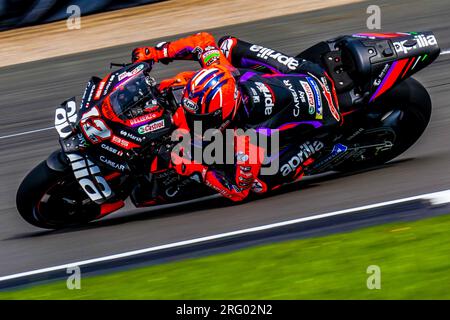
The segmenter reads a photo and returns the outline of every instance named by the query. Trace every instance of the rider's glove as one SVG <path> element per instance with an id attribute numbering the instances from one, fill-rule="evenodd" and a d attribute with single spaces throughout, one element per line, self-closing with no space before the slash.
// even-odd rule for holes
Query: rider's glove
<path id="1" fill-rule="evenodd" d="M 170 57 L 169 50 L 169 42 L 162 42 L 154 47 L 145 47 L 135 48 L 132 53 L 132 63 L 145 61 L 148 62 L 160 62 L 164 64 L 167 64 L 173 61 L 173 57 Z"/>
<path id="2" fill-rule="evenodd" d="M 132 52 L 132 63 L 139 62 L 149 61 L 154 62 L 158 62 L 159 59 L 157 50 L 155 48 L 151 47 L 141 47 L 139 48 L 135 48 Z"/>
<path id="3" fill-rule="evenodd" d="M 187 159 L 185 154 L 184 154 L 183 150 L 177 152 L 172 150 L 171 155 L 172 165 L 175 170 L 179 175 L 186 176 L 191 176 L 198 173 L 203 181 L 205 177 L 208 167 L 204 165 L 193 160 Z"/>

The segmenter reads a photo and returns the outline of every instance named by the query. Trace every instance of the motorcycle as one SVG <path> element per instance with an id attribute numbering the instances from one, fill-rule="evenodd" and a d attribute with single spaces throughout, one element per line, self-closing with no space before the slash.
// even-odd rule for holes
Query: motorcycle
<path id="1" fill-rule="evenodd" d="M 93 77 L 88 82 L 78 109 L 75 97 L 65 101 L 55 111 L 55 127 L 60 137 L 61 149 L 54 152 L 27 175 L 19 187 L 16 200 L 18 212 L 29 223 L 42 228 L 55 229 L 83 224 L 103 217 L 123 207 L 128 197 L 137 208 L 157 205 L 162 197 L 168 203 L 176 203 L 213 195 L 214 191 L 192 177 L 181 177 L 168 165 L 171 145 L 170 134 L 173 129 L 171 114 L 180 103 L 183 87 L 172 87 L 165 95 L 158 94 L 156 82 L 150 75 L 151 65 L 143 62 L 125 65 L 103 78 Z M 329 171 L 346 172 L 381 165 L 393 159 L 411 147 L 420 137 L 429 123 L 432 108 L 430 97 L 425 88 L 411 76 L 432 63 L 441 54 L 436 38 L 432 32 L 412 32 L 408 33 L 364 33 L 342 36 L 318 43 L 296 56 L 320 64 L 334 81 L 337 94 L 346 97 L 345 110 L 340 110 L 345 122 L 333 133 L 331 146 L 322 148 L 316 155 L 317 160 L 308 165 L 303 164 L 305 175 L 313 175 Z M 137 95 L 126 95 L 127 91 L 137 92 L 146 102 L 144 114 L 132 119 L 121 117 L 120 113 L 131 112 L 132 108 L 120 108 L 140 102 L 131 100 Z"/>

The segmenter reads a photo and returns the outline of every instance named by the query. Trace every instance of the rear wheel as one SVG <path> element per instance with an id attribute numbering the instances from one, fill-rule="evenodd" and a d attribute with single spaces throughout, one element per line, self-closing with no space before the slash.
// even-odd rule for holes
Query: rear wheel
<path id="1" fill-rule="evenodd" d="M 411 78 L 402 82 L 377 102 L 370 106 L 371 111 L 366 114 L 364 119 L 354 119 L 364 124 L 365 130 L 350 142 L 357 148 L 360 147 L 359 152 L 355 152 L 355 155 L 336 167 L 335 169 L 341 171 L 351 171 L 363 169 L 374 166 L 383 164 L 395 158 L 407 150 L 418 140 L 425 130 L 430 120 L 432 107 L 431 106 L 431 100 L 425 88 L 417 81 Z M 366 148 L 363 146 L 373 146 Z"/>
<path id="2" fill-rule="evenodd" d="M 83 224 L 93 220 L 100 215 L 100 206 L 90 200 L 81 188 L 70 171 L 57 171 L 52 169 L 48 166 L 46 161 L 43 161 L 28 174 L 19 187 L 16 198 L 16 202 L 17 208 L 20 214 L 26 221 L 35 226 L 50 229 L 55 229 Z"/>

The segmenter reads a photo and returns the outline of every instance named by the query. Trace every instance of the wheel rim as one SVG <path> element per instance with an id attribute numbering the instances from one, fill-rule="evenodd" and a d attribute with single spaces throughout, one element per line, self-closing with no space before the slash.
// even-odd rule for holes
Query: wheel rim
<path id="1" fill-rule="evenodd" d="M 46 190 L 33 208 L 33 216 L 39 221 L 45 221 L 46 224 L 57 226 L 71 225 L 76 224 L 85 223 L 98 216 L 99 210 L 99 206 L 90 200 L 88 197 L 80 187 L 76 181 L 66 181 L 65 179 L 61 179 Z"/>

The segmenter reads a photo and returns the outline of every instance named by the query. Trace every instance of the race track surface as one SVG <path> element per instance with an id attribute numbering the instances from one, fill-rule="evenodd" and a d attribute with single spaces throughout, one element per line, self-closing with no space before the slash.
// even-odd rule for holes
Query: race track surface
<path id="1" fill-rule="evenodd" d="M 15 209 L 15 193 L 22 178 L 52 151 L 58 148 L 56 133 L 50 130 L 0 140 L 0 276 L 172 242 L 274 222 L 447 189 L 450 184 L 450 93 L 450 55 L 440 57 L 431 67 L 420 72 L 416 77 L 430 92 L 434 108 L 431 122 L 424 135 L 414 147 L 390 165 L 370 171 L 346 176 L 333 176 L 328 179 L 320 179 L 269 197 L 241 205 L 224 207 L 221 201 L 162 211 L 129 209 L 85 228 L 50 232 L 35 228 L 22 221 Z M 442 48 L 450 48 L 450 5 L 447 0 L 419 1 L 372 1 L 325 10 L 276 18 L 211 30 L 215 36 L 230 34 L 293 54 L 319 41 L 339 35 L 366 31 L 367 5 L 378 4 L 382 7 L 382 31 L 434 31 Z M 134 44 L 8 67 L 0 69 L 0 112 L 0 136 L 53 126 L 54 108 L 62 101 L 75 95 L 79 98 L 89 77 L 94 74 L 105 75 L 110 61 L 125 62 L 129 60 L 130 50 L 140 44 Z M 154 73 L 158 80 L 182 70 L 198 68 L 194 62 L 177 62 L 168 66 L 157 66 Z M 160 39 L 147 42 L 155 45 Z"/>

